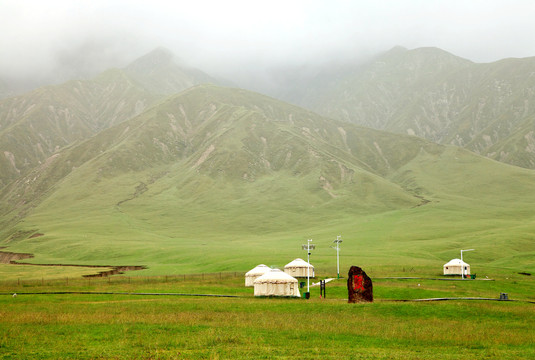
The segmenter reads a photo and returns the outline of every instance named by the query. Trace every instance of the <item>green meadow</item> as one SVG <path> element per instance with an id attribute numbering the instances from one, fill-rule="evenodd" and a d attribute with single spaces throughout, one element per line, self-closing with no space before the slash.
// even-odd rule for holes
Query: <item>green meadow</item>
<path id="1" fill-rule="evenodd" d="M 367 215 L 351 214 L 344 208 L 338 209 L 334 206 L 317 212 L 311 211 L 303 215 L 299 221 L 308 222 L 308 226 L 292 223 L 280 225 L 285 214 L 256 211 L 245 214 L 242 207 L 229 207 L 219 213 L 189 208 L 189 212 L 173 208 L 167 215 L 162 212 L 173 205 L 160 202 L 151 202 L 162 207 L 148 209 L 149 205 L 120 209 L 114 208 L 102 210 L 95 206 L 79 205 L 56 211 L 45 202 L 48 212 L 31 216 L 24 221 L 28 229 L 36 228 L 32 222 L 46 235 L 38 237 L 22 239 L 8 243 L 8 251 L 32 253 L 37 257 L 23 261 L 40 264 L 125 265 L 144 265 L 146 270 L 133 272 L 130 276 L 149 276 L 228 271 L 245 272 L 261 263 L 271 266 L 281 267 L 297 257 L 306 259 L 306 252 L 300 248 L 311 238 L 316 247 L 311 256 L 311 261 L 318 270 L 332 273 L 336 268 L 336 251 L 330 247 L 338 234 L 343 238 L 340 254 L 340 264 L 346 269 L 353 265 L 376 269 L 388 275 L 398 275 L 408 268 L 423 276 L 441 275 L 443 264 L 454 258 L 460 258 L 460 249 L 476 249 L 463 255 L 478 276 L 493 276 L 503 271 L 535 273 L 535 246 L 533 241 L 535 234 L 535 201 L 529 193 L 524 198 L 505 206 L 503 201 L 496 202 L 501 206 L 488 205 L 469 198 L 463 203 L 442 198 L 423 206 Z M 71 268 L 37 271 L 32 267 L 18 266 L 14 268 L 0 265 L 0 279 L 70 276 L 70 272 L 86 272 L 87 269 Z M 288 222 L 300 215 L 294 212 L 286 214 Z M 83 214 L 82 206 L 86 206 L 86 216 L 77 217 L 69 214 Z M 280 229 L 273 232 L 262 231 L 265 226 Z M 230 230 L 222 229 L 226 224 Z"/>
<path id="2" fill-rule="evenodd" d="M 465 280 L 387 279 L 373 276 L 375 302 L 363 304 L 348 304 L 345 278 L 327 283 L 326 298 L 319 298 L 319 287 L 311 287 L 311 299 L 253 298 L 253 289 L 244 287 L 243 274 L 225 273 L 201 276 L 119 277 L 104 279 L 9 281 L 0 281 L 0 359 L 242 359 L 456 359 L 460 356 L 477 359 L 532 359 L 535 355 L 535 295 L 535 283 L 532 277 L 506 273 L 493 280 Z M 428 302 L 401 302 L 395 300 L 453 296 L 498 298 L 500 292 L 508 292 L 509 298 L 522 301 L 459 300 Z M 219 294 L 237 296 L 232 298 L 167 295 L 133 295 L 129 293 Z M 56 292 L 75 292 L 62 295 Z"/>
<path id="3" fill-rule="evenodd" d="M 30 253 L 36 257 L 24 261 L 36 264 L 117 265 L 139 265 L 147 267 L 135 275 L 150 276 L 210 272 L 244 272 L 261 263 L 281 267 L 297 257 L 306 258 L 301 245 L 311 238 L 317 246 L 311 261 L 319 271 L 333 272 L 336 262 L 332 242 L 339 234 L 343 238 L 341 262 L 346 269 L 352 265 L 384 270 L 392 275 L 412 267 L 424 276 L 440 274 L 444 263 L 460 256 L 460 249 L 476 249 L 465 256 L 477 275 L 486 276 L 503 271 L 535 273 L 535 172 L 497 162 L 455 147 L 434 144 L 415 137 L 390 134 L 324 118 L 303 109 L 248 91 L 206 85 L 197 87 L 168 98 L 140 115 L 63 150 L 49 162 L 17 182 L 3 188 L 0 194 L 0 244 L 6 251 Z M 5 270 L 0 270 L 0 279 L 12 278 Z M 43 270 L 42 277 L 58 277 Z M 28 277 L 37 271 L 27 268 Z"/>

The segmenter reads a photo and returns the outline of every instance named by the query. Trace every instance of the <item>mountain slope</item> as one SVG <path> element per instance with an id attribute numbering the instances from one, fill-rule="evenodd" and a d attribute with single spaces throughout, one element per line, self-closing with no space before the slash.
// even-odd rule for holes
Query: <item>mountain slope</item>
<path id="1" fill-rule="evenodd" d="M 108 127 L 137 115 L 156 100 L 154 96 L 140 89 L 119 70 L 111 70 L 92 80 L 82 81 L 72 81 L 61 85 L 42 88 L 27 94 L 5 100 L 0 102 L 0 148 L 2 152 L 0 159 L 0 187 L 5 186 L 8 182 L 29 171 L 34 167 L 45 162 L 47 158 L 62 148 L 87 138 Z"/>
<path id="2" fill-rule="evenodd" d="M 519 166 L 530 168 L 535 168 L 535 155 L 533 137 L 535 109 L 531 104 L 535 101 L 535 58 L 517 59 L 508 59 L 488 64 L 476 64 L 435 48 L 425 48 L 410 50 L 397 47 L 368 63 L 325 70 L 303 84 L 298 84 L 291 94 L 280 93 L 279 97 L 290 99 L 321 114 L 362 125 L 394 132 L 419 136 L 441 144 L 451 144 L 463 147 L 485 156 Z"/>
<path id="3" fill-rule="evenodd" d="M 0 194 L 3 245 L 11 250 L 35 253 L 34 262 L 94 264 L 137 264 L 149 266 L 148 273 L 165 273 L 246 269 L 257 262 L 278 263 L 281 257 L 295 256 L 302 237 L 309 236 L 321 239 L 342 231 L 347 238 L 359 240 L 343 242 L 346 254 L 366 258 L 370 264 L 388 263 L 395 264 L 415 259 L 424 264 L 439 262 L 466 241 L 478 244 L 481 261 L 492 263 L 496 254 L 504 254 L 499 260 L 509 267 L 520 253 L 534 254 L 533 245 L 522 246 L 534 231 L 535 174 L 531 171 L 498 163 L 457 148 L 437 145 L 415 137 L 395 135 L 325 118 L 303 109 L 252 92 L 213 86 L 197 86 L 165 100 L 134 118 L 102 131 L 96 136 L 61 151 L 48 162 Z M 318 249 L 317 259 L 319 266 L 328 266 L 330 251 Z M 513 266 L 530 270 L 528 257 Z M 45 234 L 35 238 L 34 233 Z"/>
<path id="4" fill-rule="evenodd" d="M 419 202 L 400 188 L 384 181 L 381 177 L 388 173 L 393 165 L 413 156 L 420 142 L 412 138 L 401 138 L 397 143 L 409 145 L 402 151 L 392 151 L 392 137 L 372 130 L 350 126 L 350 131 L 343 129 L 345 124 L 328 120 L 302 109 L 247 91 L 209 86 L 201 86 L 172 97 L 131 120 L 104 131 L 92 138 L 57 154 L 46 164 L 6 189 L 5 194 L 28 203 L 71 173 L 73 169 L 85 179 L 114 177 L 130 171 L 139 172 L 170 166 L 180 166 L 180 176 L 202 174 L 214 180 L 221 178 L 242 186 L 264 176 L 270 176 L 278 172 L 285 172 L 287 176 L 314 176 L 319 183 L 314 185 L 322 198 L 336 198 L 337 187 L 360 186 L 362 176 L 372 182 L 384 182 L 385 189 L 398 193 L 402 203 L 410 204 Z M 25 183 L 45 183 L 39 186 L 23 186 Z M 390 160 L 385 159 L 384 151 L 389 152 Z M 26 196 L 19 192 L 23 189 Z"/>
<path id="5" fill-rule="evenodd" d="M 171 53 L 162 49 L 157 49 L 134 62 L 123 70 L 111 69 L 90 80 L 82 80 L 72 81 L 59 85 L 41 88 L 26 94 L 0 101 L 0 188 L 39 165 L 44 164 L 48 158 L 60 149 L 90 137 L 102 130 L 136 116 L 167 94 L 181 91 L 192 85 L 215 80 L 197 70 L 179 66 Z"/>

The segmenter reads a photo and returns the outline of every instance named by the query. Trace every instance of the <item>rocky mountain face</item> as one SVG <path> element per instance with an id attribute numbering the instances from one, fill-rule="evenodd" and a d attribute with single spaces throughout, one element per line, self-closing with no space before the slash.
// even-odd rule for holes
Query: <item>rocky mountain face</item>
<path id="1" fill-rule="evenodd" d="M 304 78 L 290 89 L 280 90 L 276 96 L 287 99 L 327 116 L 382 130 L 418 136 L 439 143 L 459 146 L 496 160 L 527 168 L 535 168 L 535 106 L 535 58 L 507 59 L 487 64 L 477 64 L 435 48 L 425 48 L 410 50 L 397 47 L 366 64 L 339 66 L 318 71 L 313 77 Z"/>

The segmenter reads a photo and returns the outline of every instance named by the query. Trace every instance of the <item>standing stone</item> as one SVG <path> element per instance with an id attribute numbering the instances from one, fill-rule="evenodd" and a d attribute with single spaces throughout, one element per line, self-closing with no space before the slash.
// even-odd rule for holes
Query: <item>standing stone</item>
<path id="1" fill-rule="evenodd" d="M 350 270 L 349 270 L 347 283 L 348 289 L 348 303 L 367 302 L 373 302 L 373 288 L 372 281 L 364 271 L 359 267 L 355 266 L 351 266 Z"/>

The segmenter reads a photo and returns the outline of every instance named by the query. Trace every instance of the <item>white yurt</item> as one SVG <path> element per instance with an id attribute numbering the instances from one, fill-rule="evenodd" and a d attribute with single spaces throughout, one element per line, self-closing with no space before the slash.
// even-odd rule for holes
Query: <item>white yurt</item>
<path id="1" fill-rule="evenodd" d="M 465 275 L 470 275 L 470 265 L 465 262 L 460 260 L 461 259 L 452 259 L 452 260 L 445 264 L 444 263 L 443 269 L 444 275 L 461 275 L 463 270 Z"/>
<path id="2" fill-rule="evenodd" d="M 277 296 L 300 297 L 298 282 L 295 278 L 278 269 L 272 269 L 272 270 L 257 278 L 254 282 L 254 296 Z"/>
<path id="3" fill-rule="evenodd" d="M 307 262 L 299 258 L 297 258 L 284 266 L 284 272 L 294 277 L 307 277 L 307 268 L 309 272 L 309 277 L 314 277 L 314 267 Z"/>
<path id="4" fill-rule="evenodd" d="M 271 270 L 271 268 L 263 264 L 260 264 L 246 273 L 245 276 L 245 285 L 246 287 L 250 287 L 254 286 L 254 280 Z"/>

